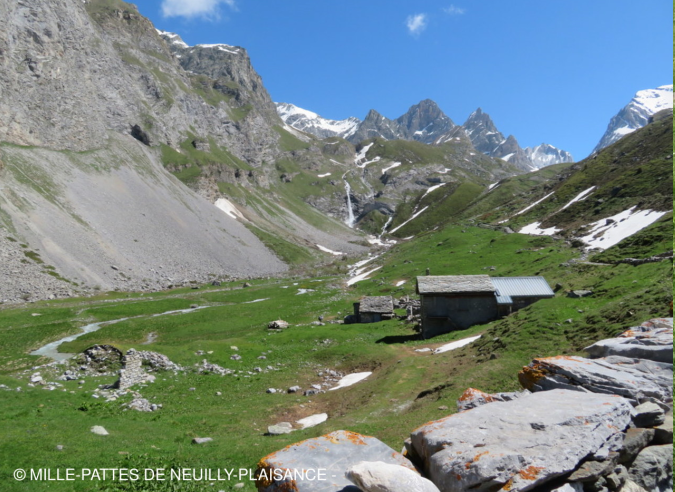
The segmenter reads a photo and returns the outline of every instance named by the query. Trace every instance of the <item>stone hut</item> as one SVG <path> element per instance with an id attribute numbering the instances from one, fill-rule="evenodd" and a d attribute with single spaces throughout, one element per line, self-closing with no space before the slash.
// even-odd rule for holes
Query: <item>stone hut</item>
<path id="1" fill-rule="evenodd" d="M 357 323 L 372 323 L 392 319 L 394 316 L 394 310 L 392 296 L 371 296 L 369 297 L 365 297 L 358 303 L 354 303 L 354 315 Z"/>
<path id="2" fill-rule="evenodd" d="M 492 278 L 487 275 L 457 275 L 455 276 L 421 276 L 417 278 L 417 292 L 420 296 L 421 306 L 421 325 L 423 338 L 428 338 L 459 329 L 464 329 L 477 324 L 481 324 L 509 314 L 540 299 L 553 297 L 554 293 L 543 277 L 498 277 Z"/>

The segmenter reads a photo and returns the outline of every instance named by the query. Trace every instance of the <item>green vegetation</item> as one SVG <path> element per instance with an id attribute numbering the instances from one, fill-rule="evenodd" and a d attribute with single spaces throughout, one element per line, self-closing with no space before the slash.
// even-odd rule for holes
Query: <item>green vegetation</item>
<path id="1" fill-rule="evenodd" d="M 229 109 L 229 113 L 232 120 L 235 122 L 243 120 L 250 112 L 253 108 L 251 104 L 245 104 L 244 106 L 238 107 L 233 107 Z"/>
<path id="2" fill-rule="evenodd" d="M 85 3 L 85 7 L 90 16 L 96 19 L 104 15 L 113 15 L 116 10 L 136 12 L 135 6 L 121 0 L 89 0 Z"/>
<path id="3" fill-rule="evenodd" d="M 218 146 L 216 142 L 210 137 L 206 140 L 209 145 L 209 151 L 198 150 L 193 142 L 200 141 L 194 134 L 189 133 L 187 138 L 180 144 L 180 151 L 174 149 L 165 144 L 160 144 L 160 157 L 163 165 L 171 171 L 178 179 L 187 184 L 193 183 L 202 173 L 202 168 L 208 166 L 224 166 L 234 169 L 250 170 L 251 166 L 229 152 L 226 148 Z"/>
<path id="4" fill-rule="evenodd" d="M 236 283 L 151 294 L 102 294 L 92 299 L 69 299 L 1 309 L 0 314 L 0 381 L 13 391 L 0 390 L 0 412 L 4 457 L 0 464 L 0 474 L 10 490 L 27 490 L 9 476 L 16 467 L 114 467 L 160 463 L 159 468 L 181 463 L 190 468 L 252 468 L 260 457 L 291 443 L 342 428 L 376 436 L 397 449 L 413 427 L 448 414 L 437 409 L 443 404 L 453 409 L 456 398 L 469 386 L 486 391 L 517 390 L 516 372 L 534 357 L 579 353 L 584 346 L 649 318 L 666 315 L 672 294 L 670 262 L 633 266 L 575 263 L 578 251 L 553 238 L 509 234 L 462 224 L 419 234 L 415 240 L 403 242 L 370 264 L 382 267 L 365 280 L 346 288 L 343 276 L 257 280 L 247 289 Z M 396 320 L 366 325 L 330 325 L 352 311 L 352 303 L 364 295 L 414 295 L 415 277 L 430 268 L 432 274 L 543 275 L 551 285 L 563 285 L 554 299 L 541 301 L 506 318 L 426 341 L 416 339 L 411 326 Z M 64 391 L 46 391 L 25 386 L 32 371 L 21 373 L 41 362 L 27 352 L 77 330 L 89 322 L 130 318 L 63 345 L 61 350 L 78 352 L 95 343 L 110 343 L 123 350 L 133 347 L 157 351 L 188 368 L 204 360 L 239 371 L 236 375 L 159 373 L 155 382 L 139 390 L 145 398 L 164 405 L 161 410 L 147 414 L 123 409 L 130 395 L 113 402 L 91 398 L 93 390 L 116 379 L 112 376 L 87 377 L 84 385 L 64 380 Z M 296 394 L 266 394 L 267 387 L 284 388 L 297 384 L 304 388 L 321 381 L 316 372 L 326 367 L 347 373 L 372 370 L 371 378 L 348 389 L 307 397 Z M 267 426 L 282 421 L 291 421 L 327 410 L 329 421 L 317 427 L 282 436 L 263 436 Z M 473 345 L 439 356 L 425 356 L 412 350 L 482 333 L 483 337 Z M 282 242 L 271 246 L 292 261 L 302 262 L 306 253 Z M 280 333 L 269 333 L 265 324 L 280 317 L 293 325 Z M 91 490 L 91 483 L 53 483 L 53 490 Z M 581 299 L 567 298 L 565 289 L 591 289 L 595 295 Z M 194 304 L 209 307 L 182 314 L 150 316 L 188 307 Z M 102 424 L 111 434 L 105 437 L 94 436 L 88 428 Z M 214 441 L 204 446 L 190 445 L 192 437 L 212 437 Z M 103 490 L 131 490 L 110 482 L 96 485 Z M 265 232 L 255 231 L 263 241 L 278 241 Z M 309 324 L 323 314 L 326 326 Z M 235 482 L 223 482 L 218 488 L 230 491 Z M 235 345 L 242 361 L 230 360 Z M 152 332 L 157 336 L 149 345 L 141 345 Z M 331 269 L 349 262 L 338 258 Z M 636 241 L 630 248 L 651 247 Z M 53 450 L 58 443 L 65 447 L 61 453 Z M 255 490 L 248 482 L 244 490 Z"/>
<path id="5" fill-rule="evenodd" d="M 291 266 L 301 265 L 313 262 L 317 259 L 305 248 L 303 248 L 289 241 L 283 239 L 277 235 L 271 234 L 251 224 L 248 229 L 252 232 L 270 249 L 275 252 L 280 259 Z"/>
<path id="6" fill-rule="evenodd" d="M 672 206 L 672 133 L 672 118 L 664 118 L 630 134 L 593 156 L 569 167 L 558 168 L 551 171 L 560 171 L 559 184 L 543 181 L 541 185 L 527 191 L 523 190 L 520 196 L 507 203 L 498 203 L 501 207 L 498 211 L 486 214 L 484 218 L 512 217 L 509 224 L 516 227 L 539 220 L 544 228 L 554 226 L 572 229 L 618 213 L 635 206 L 640 210 L 669 210 Z M 595 185 L 591 199 L 577 202 L 564 210 L 560 209 L 581 192 Z M 552 192 L 553 196 L 531 210 L 513 218 L 515 212 Z M 550 177 L 548 168 L 543 169 L 532 175 L 542 173 Z M 522 178 L 509 179 L 509 184 Z M 497 193 L 504 184 L 491 193 Z"/>
<path id="7" fill-rule="evenodd" d="M 216 82 L 205 75 L 194 75 L 190 74 L 190 79 L 193 91 L 205 100 L 209 104 L 216 107 L 222 102 L 228 103 L 232 98 L 231 96 L 223 93 L 215 88 Z"/>
<path id="8" fill-rule="evenodd" d="M 310 143 L 304 142 L 296 137 L 286 130 L 279 126 L 275 125 L 273 128 L 280 136 L 279 144 L 283 151 L 288 151 L 288 152 L 297 150 L 306 149 L 310 147 Z"/>
<path id="9" fill-rule="evenodd" d="M 399 229 L 395 233 L 397 237 L 406 237 L 442 225 L 455 218 L 482 192 L 483 187 L 469 181 L 459 183 L 449 183 L 423 196 L 418 200 L 411 200 L 402 204 L 398 209 L 390 230 L 395 228 L 403 223 L 405 218 L 412 218 L 414 210 L 420 211 L 425 210 L 419 216 Z"/>

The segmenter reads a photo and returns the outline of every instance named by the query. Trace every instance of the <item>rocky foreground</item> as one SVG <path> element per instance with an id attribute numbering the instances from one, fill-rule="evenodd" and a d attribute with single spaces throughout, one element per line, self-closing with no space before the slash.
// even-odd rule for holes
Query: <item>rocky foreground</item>
<path id="1" fill-rule="evenodd" d="M 659 318 L 630 329 L 615 339 L 601 341 L 585 349 L 592 358 L 558 357 L 536 359 L 521 371 L 519 378 L 525 389 L 518 393 L 489 395 L 469 388 L 458 402 L 459 412 L 415 429 L 405 444 L 404 453 L 398 453 L 377 439 L 346 431 L 339 431 L 292 445 L 262 458 L 259 463 L 257 487 L 260 492 L 293 491 L 304 492 L 479 492 L 539 490 L 565 492 L 672 492 L 673 318 Z M 326 480 L 318 480 L 306 471 L 325 469 Z"/>

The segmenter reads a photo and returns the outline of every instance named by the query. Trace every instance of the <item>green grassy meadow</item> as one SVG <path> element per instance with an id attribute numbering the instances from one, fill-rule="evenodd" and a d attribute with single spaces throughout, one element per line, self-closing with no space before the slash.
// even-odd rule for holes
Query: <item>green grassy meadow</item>
<path id="1" fill-rule="evenodd" d="M 374 435 L 398 451 L 413 428 L 456 411 L 455 401 L 468 386 L 490 392 L 518 390 L 517 371 L 534 357 L 581 353 L 584 346 L 653 317 L 665 316 L 673 293 L 670 261 L 636 266 L 576 262 L 579 252 L 558 239 L 511 234 L 462 224 L 418 235 L 415 240 L 404 241 L 368 263 L 368 269 L 380 267 L 370 278 L 347 287 L 344 272 L 357 259 L 337 258 L 319 277 L 262 279 L 245 288 L 239 283 L 155 293 L 109 293 L 90 298 L 70 299 L 0 307 L 0 382 L 10 389 L 0 389 L 0 478 L 3 490 L 234 490 L 235 481 L 212 482 L 121 482 L 105 481 L 43 482 L 17 481 L 12 478 L 14 468 L 33 468 L 254 468 L 260 458 L 289 444 L 340 429 Z M 364 295 L 414 295 L 415 279 L 428 269 L 434 274 L 544 275 L 551 286 L 562 285 L 554 299 L 541 301 L 506 318 L 428 340 L 418 340 L 411 325 L 399 320 L 368 324 L 331 324 L 352 312 L 352 304 Z M 183 373 L 159 372 L 155 381 L 136 389 L 147 399 L 164 407 L 150 414 L 126 409 L 121 405 L 131 400 L 131 394 L 109 403 L 91 396 L 99 385 L 113 383 L 115 376 L 87 377 L 81 386 L 77 381 L 58 381 L 64 385 L 52 391 L 27 386 L 34 367 L 50 361 L 27 354 L 46 343 L 76 332 L 87 323 L 128 318 L 61 346 L 61 351 L 77 353 L 97 343 L 160 352 L 189 370 Z M 372 371 L 370 378 L 353 386 L 308 397 L 298 394 L 266 393 L 267 388 L 307 387 L 323 381 L 317 372 L 328 369 L 347 373 Z M 264 436 L 267 426 L 324 412 L 329 413 L 328 421 L 316 427 L 280 436 Z M 415 348 L 430 347 L 479 334 L 483 337 L 467 347 L 437 355 L 415 352 Z M 235 375 L 202 374 L 189 369 L 205 360 L 236 371 Z M 284 319 L 292 326 L 279 333 L 267 331 L 268 321 Z M 581 299 L 567 298 L 564 290 L 591 289 L 596 295 Z M 53 382 L 65 367 L 41 368 L 44 378 Z M 109 436 L 96 436 L 88 430 L 96 424 L 107 428 Z M 195 306 L 203 307 L 183 314 L 154 315 Z M 206 445 L 190 444 L 193 437 L 213 437 Z M 326 326 L 310 324 L 322 314 Z M 256 490 L 252 482 L 246 481 L 243 490 Z M 236 353 L 243 357 L 239 362 L 229 357 Z M 144 346 L 151 333 L 156 338 Z"/>

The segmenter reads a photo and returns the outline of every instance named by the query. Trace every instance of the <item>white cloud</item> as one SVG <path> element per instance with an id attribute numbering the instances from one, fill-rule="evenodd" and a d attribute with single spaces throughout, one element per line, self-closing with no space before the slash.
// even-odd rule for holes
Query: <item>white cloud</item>
<path id="1" fill-rule="evenodd" d="M 407 17 L 406 21 L 406 25 L 411 35 L 417 36 L 426 29 L 427 25 L 427 15 L 423 13 L 412 15 Z"/>
<path id="2" fill-rule="evenodd" d="M 467 11 L 463 8 L 457 7 L 453 5 L 451 5 L 448 7 L 443 9 L 444 12 L 450 15 L 461 15 L 465 13 Z"/>
<path id="3" fill-rule="evenodd" d="M 211 18 L 219 19 L 219 6 L 223 3 L 236 10 L 235 0 L 162 0 L 161 7 L 162 13 L 164 17 L 181 17 L 192 18 L 196 17 Z"/>

